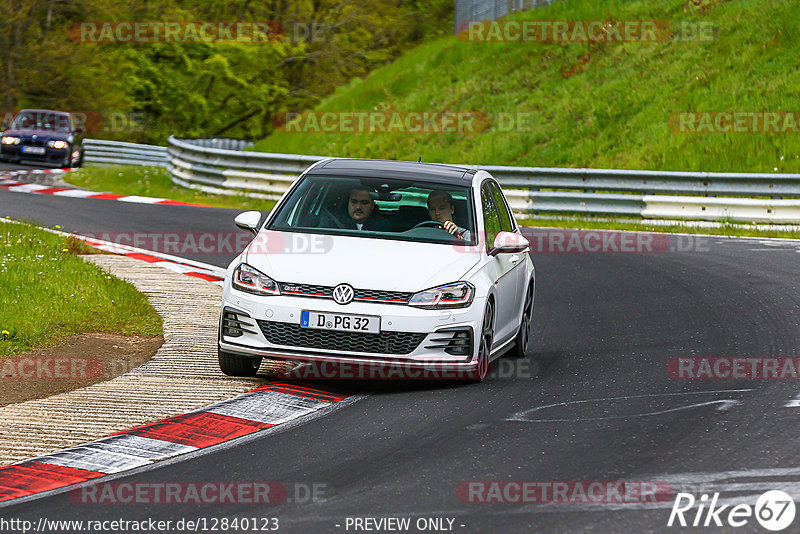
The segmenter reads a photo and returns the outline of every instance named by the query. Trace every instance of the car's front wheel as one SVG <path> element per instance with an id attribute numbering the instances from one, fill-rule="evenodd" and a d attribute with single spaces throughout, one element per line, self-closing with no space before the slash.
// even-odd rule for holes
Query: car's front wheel
<path id="1" fill-rule="evenodd" d="M 255 377 L 262 361 L 262 358 L 243 357 L 235 355 L 218 350 L 218 356 L 219 366 L 222 372 L 228 376 L 249 377 Z"/>
<path id="2" fill-rule="evenodd" d="M 526 356 L 526 349 L 529 338 L 533 312 L 534 298 L 534 286 L 531 282 L 527 290 L 518 332 L 516 338 L 512 347 L 508 354 L 511 358 L 522 358 Z"/>
<path id="3" fill-rule="evenodd" d="M 494 335 L 493 330 L 493 301 L 488 301 L 484 316 L 480 338 L 478 339 L 479 347 L 478 354 L 476 360 L 476 367 L 472 370 L 470 378 L 472 381 L 479 382 L 483 381 L 489 375 L 491 347 Z"/>

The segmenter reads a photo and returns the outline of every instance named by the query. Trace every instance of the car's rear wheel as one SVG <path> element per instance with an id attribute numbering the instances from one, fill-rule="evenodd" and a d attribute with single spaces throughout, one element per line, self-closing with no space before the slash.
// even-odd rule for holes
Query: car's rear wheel
<path id="1" fill-rule="evenodd" d="M 492 341 L 494 336 L 493 331 L 493 302 L 489 301 L 486 307 L 480 337 L 478 341 L 479 345 L 478 354 L 476 360 L 476 367 L 471 371 L 470 380 L 477 382 L 481 382 L 488 376 L 490 367 L 490 358 Z"/>
<path id="2" fill-rule="evenodd" d="M 526 356 L 526 349 L 529 338 L 533 312 L 534 296 L 534 286 L 531 282 L 527 290 L 518 332 L 514 344 L 508 353 L 511 358 L 522 358 Z"/>
<path id="3" fill-rule="evenodd" d="M 235 355 L 218 350 L 218 356 L 219 366 L 222 372 L 228 376 L 249 377 L 256 377 L 263 358 L 244 357 Z"/>

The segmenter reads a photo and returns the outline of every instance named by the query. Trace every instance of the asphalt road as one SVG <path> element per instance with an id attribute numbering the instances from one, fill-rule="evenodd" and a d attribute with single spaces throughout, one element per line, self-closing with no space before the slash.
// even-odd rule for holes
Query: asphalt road
<path id="1" fill-rule="evenodd" d="M 800 392 L 800 384 L 791 380 L 675 380 L 666 373 L 669 358 L 692 356 L 723 357 L 796 357 L 800 338 L 800 243 L 718 238 L 683 238 L 675 250 L 652 253 L 534 253 L 538 283 L 530 357 L 520 361 L 495 361 L 494 376 L 481 384 L 337 384 L 339 388 L 370 394 L 324 416 L 152 468 L 128 474 L 116 482 L 279 482 L 288 488 L 291 500 L 272 505 L 78 505 L 69 494 L 58 494 L 0 508 L 0 519 L 175 520 L 182 518 L 279 518 L 281 532 L 355 532 L 352 518 L 391 517 L 453 519 L 453 532 L 666 532 L 673 498 L 657 504 L 600 504 L 478 503 L 459 498 L 459 485 L 469 481 L 644 481 L 666 483 L 674 490 L 691 488 L 696 496 L 718 492 L 725 503 L 751 503 L 767 489 L 780 489 L 800 499 L 800 461 L 797 451 L 800 409 L 784 406 Z M 28 219 L 74 231 L 206 232 L 232 229 L 232 210 L 137 205 L 101 200 L 82 200 L 0 191 L 0 215 Z M 746 526 L 687 530 L 764 532 L 752 516 Z M 325 498 L 308 502 L 294 494 L 315 483 Z M 223 266 L 231 255 L 199 255 L 195 259 Z"/>

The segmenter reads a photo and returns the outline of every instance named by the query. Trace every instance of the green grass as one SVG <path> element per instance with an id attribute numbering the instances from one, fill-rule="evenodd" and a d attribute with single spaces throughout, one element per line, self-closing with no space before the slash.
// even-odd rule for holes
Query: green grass
<path id="1" fill-rule="evenodd" d="M 398 60 L 340 88 L 316 108 L 320 111 L 459 111 L 483 113 L 494 120 L 486 130 L 463 133 L 295 133 L 279 131 L 256 144 L 255 150 L 333 156 L 382 158 L 468 164 L 703 171 L 800 172 L 800 134 L 729 133 L 699 134 L 676 133 L 667 125 L 672 113 L 688 111 L 795 111 L 800 109 L 800 13 L 794 0 L 628 0 L 566 0 L 511 16 L 511 20 L 658 20 L 713 24 L 717 34 L 712 41 L 670 39 L 662 42 L 551 43 L 533 42 L 470 42 L 451 37 L 438 38 L 410 50 Z M 500 131 L 496 119 L 500 113 L 530 113 L 527 131 Z"/>
<path id="2" fill-rule="evenodd" d="M 12 356 L 28 350 L 55 345 L 69 335 L 87 332 L 100 332 L 127 335 L 157 336 L 162 334 L 162 320 L 144 296 L 130 284 L 107 274 L 98 267 L 83 260 L 75 252 L 85 252 L 86 246 L 81 242 L 51 233 L 27 224 L 0 223 L 0 330 L 4 332 L 0 340 L 0 358 Z"/>
<path id="3" fill-rule="evenodd" d="M 248 210 L 270 211 L 275 201 L 250 198 L 243 195 L 219 195 L 209 194 L 175 185 L 171 180 L 169 174 L 164 168 L 158 167 L 117 165 L 119 166 L 89 166 L 65 175 L 65 179 L 68 183 L 91 190 L 124 195 L 131 195 L 161 198 L 216 207 Z"/>
<path id="4" fill-rule="evenodd" d="M 800 230 L 793 229 L 769 228 L 727 222 L 716 226 L 698 226 L 687 223 L 676 223 L 654 224 L 649 222 L 624 219 L 599 219 L 583 217 L 525 218 L 518 218 L 517 223 L 523 226 L 534 227 L 548 227 L 578 229 L 598 229 L 621 230 L 686 234 L 698 234 L 728 236 L 779 238 L 792 239 L 800 239 Z"/>

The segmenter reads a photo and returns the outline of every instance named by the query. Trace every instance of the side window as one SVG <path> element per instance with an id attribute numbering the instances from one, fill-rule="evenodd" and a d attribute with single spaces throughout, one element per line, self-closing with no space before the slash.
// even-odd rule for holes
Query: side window
<path id="1" fill-rule="evenodd" d="M 492 248 L 496 236 L 501 230 L 500 223 L 492 192 L 488 183 L 482 186 L 481 191 L 481 198 L 484 221 L 484 229 L 486 237 L 486 242 L 487 252 Z"/>
<path id="2" fill-rule="evenodd" d="M 513 217 L 509 212 L 501 191 L 496 183 L 489 182 L 493 194 L 498 211 L 501 227 L 503 231 L 514 231 L 514 221 Z"/>

